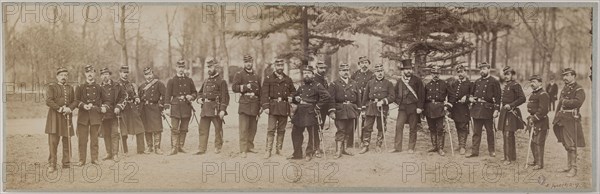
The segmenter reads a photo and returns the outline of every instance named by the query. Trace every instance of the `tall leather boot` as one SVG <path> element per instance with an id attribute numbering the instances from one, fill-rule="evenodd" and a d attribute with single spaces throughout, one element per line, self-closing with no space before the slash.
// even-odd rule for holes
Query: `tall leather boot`
<path id="1" fill-rule="evenodd" d="M 343 144 L 342 141 L 336 141 L 336 152 L 334 157 L 336 158 L 340 158 L 342 155 Z"/>
<path id="2" fill-rule="evenodd" d="M 437 152 L 438 150 L 437 141 L 438 143 L 437 136 L 436 132 L 432 131 L 430 131 L 430 135 L 432 146 L 432 148 L 427 152 Z"/>
<path id="3" fill-rule="evenodd" d="M 266 152 L 264 156 L 264 159 L 267 159 L 271 157 L 271 153 L 273 145 L 274 140 L 274 136 L 272 136 L 268 135 L 267 137 L 266 148 Z"/>
<path id="4" fill-rule="evenodd" d="M 154 152 L 159 155 L 163 155 L 163 153 L 160 147 L 162 136 L 161 138 L 162 134 L 161 132 L 155 132 L 154 135 Z"/>
<path id="5" fill-rule="evenodd" d="M 353 154 L 349 152 L 348 153 L 346 149 L 347 147 L 348 146 L 346 141 L 343 141 L 342 144 L 342 152 L 340 152 L 344 155 L 354 156 L 353 155 Z"/>
<path id="6" fill-rule="evenodd" d="M 178 150 L 179 142 L 179 135 L 177 134 L 172 133 L 171 136 L 171 145 L 172 149 L 170 154 L 168 155 L 173 155 L 177 154 L 179 149 Z"/>
<path id="7" fill-rule="evenodd" d="M 182 149 L 185 143 L 186 135 L 188 133 L 180 133 L 179 136 L 179 141 L 178 152 L 185 153 L 187 153 Z"/>
<path id="8" fill-rule="evenodd" d="M 281 155 L 282 154 L 281 152 L 283 144 L 284 138 L 284 134 L 277 134 L 276 143 L 276 150 L 275 154 L 277 155 Z"/>
<path id="9" fill-rule="evenodd" d="M 437 140 L 438 154 L 441 156 L 445 156 L 444 147 L 445 138 L 445 134 L 444 133 L 440 133 L 439 135 L 438 133 Z"/>
<path id="10" fill-rule="evenodd" d="M 145 152 L 149 154 L 150 153 L 154 152 L 154 147 L 153 143 L 154 139 L 153 134 L 152 132 L 145 132 L 145 138 L 147 146 L 146 150 Z"/>
<path id="11" fill-rule="evenodd" d="M 363 145 L 361 151 L 360 150 L 359 154 L 363 154 L 369 151 L 369 147 L 371 136 L 371 132 L 367 132 L 367 130 L 363 135 Z"/>
<path id="12" fill-rule="evenodd" d="M 576 159 L 577 155 L 575 150 L 573 150 L 568 152 L 569 154 L 570 168 L 566 176 L 569 177 L 573 177 L 577 175 Z"/>

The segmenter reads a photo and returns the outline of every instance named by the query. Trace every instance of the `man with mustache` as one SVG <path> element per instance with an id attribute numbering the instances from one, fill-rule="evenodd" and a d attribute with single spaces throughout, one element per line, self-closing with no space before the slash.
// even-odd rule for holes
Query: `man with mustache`
<path id="1" fill-rule="evenodd" d="M 145 136 L 147 147 L 147 153 L 151 153 L 153 152 L 159 155 L 163 155 L 160 145 L 162 137 L 163 126 L 162 119 L 162 112 L 164 108 L 166 89 L 165 85 L 154 75 L 152 68 L 146 67 L 144 70 L 144 76 L 146 80 L 138 89 L 138 93 L 140 97 L 142 108 L 140 113 L 142 118 L 145 130 Z"/>
<path id="2" fill-rule="evenodd" d="M 310 162 L 317 148 L 317 143 L 320 139 L 319 134 L 319 125 L 316 111 L 320 111 L 320 107 L 321 107 L 330 102 L 330 98 L 329 94 L 322 85 L 314 80 L 313 66 L 306 66 L 303 70 L 304 75 L 302 84 L 295 93 L 293 99 L 293 103 L 297 104 L 297 109 L 291 121 L 293 125 L 292 130 L 292 140 L 294 151 L 292 155 L 287 159 L 301 159 L 303 154 L 302 149 L 302 145 L 304 137 L 303 134 L 305 130 L 308 131 L 308 136 L 309 136 L 307 145 L 305 159 Z"/>
<path id="3" fill-rule="evenodd" d="M 106 112 L 106 107 L 102 107 L 103 92 L 101 87 L 95 82 L 95 75 L 96 71 L 93 66 L 87 65 L 84 69 L 86 78 L 85 83 L 81 84 L 75 91 L 75 99 L 78 103 L 79 113 L 78 111 L 77 128 L 79 159 L 77 166 L 82 166 L 86 164 L 88 139 L 90 141 L 91 163 L 94 164 L 98 164 L 98 140 L 99 128 L 102 121 L 102 111 Z"/>
<path id="4" fill-rule="evenodd" d="M 120 70 L 120 78 L 118 83 L 125 92 L 125 99 L 124 103 L 120 105 L 121 112 L 120 113 L 121 118 L 120 121 L 121 133 L 123 140 L 123 146 L 125 156 L 128 152 L 127 135 L 134 135 L 136 140 L 136 149 L 137 154 L 145 154 L 144 131 L 142 120 L 141 121 L 139 110 L 139 105 L 141 101 L 137 93 L 137 89 L 136 85 L 128 80 L 129 70 L 129 66 L 122 66 Z"/>
<path id="5" fill-rule="evenodd" d="M 185 75 L 185 70 L 186 68 L 185 61 L 181 60 L 177 62 L 176 71 L 176 75 L 167 82 L 167 88 L 165 96 L 165 102 L 167 105 L 167 109 L 165 112 L 170 115 L 172 128 L 171 131 L 171 143 L 172 149 L 169 155 L 176 155 L 178 152 L 185 153 L 183 149 L 187 132 L 193 109 L 191 102 L 196 98 L 197 92 L 193 80 Z"/>
<path id="6" fill-rule="evenodd" d="M 116 83 L 111 79 L 112 72 L 107 68 L 103 68 L 100 72 L 102 81 L 101 85 L 100 85 L 104 93 L 103 97 L 104 97 L 101 111 L 104 115 L 102 121 L 102 129 L 101 133 L 103 133 L 104 142 L 107 154 L 108 155 L 101 160 L 110 160 L 119 161 L 118 152 L 119 154 L 119 141 L 120 141 L 118 125 L 116 118 L 116 114 L 120 114 L 121 109 L 120 105 L 124 103 L 125 97 L 125 91 Z"/>
<path id="7" fill-rule="evenodd" d="M 529 124 L 532 129 L 528 132 L 533 133 L 531 142 L 530 147 L 533 157 L 533 163 L 526 164 L 530 166 L 533 166 L 533 170 L 539 170 L 543 168 L 544 164 L 544 151 L 545 143 L 549 127 L 549 119 L 547 115 L 549 111 L 549 106 L 550 98 L 549 94 L 545 92 L 542 86 L 542 79 L 539 75 L 534 75 L 529 78 L 531 89 L 532 87 L 533 91 L 530 96 L 527 105 L 527 109 L 530 115 L 527 119 Z"/>
<path id="8" fill-rule="evenodd" d="M 469 131 L 470 119 L 471 121 L 469 106 L 470 100 L 469 102 L 470 93 L 474 86 L 473 83 L 467 77 L 466 67 L 459 64 L 456 68 L 457 79 L 449 85 L 448 101 L 453 105 L 450 109 L 450 115 L 449 117 L 453 120 L 456 127 L 459 145 L 458 149 L 460 154 L 463 155 L 466 153 L 466 142 L 468 137 Z"/>
<path id="9" fill-rule="evenodd" d="M 213 58 L 207 58 L 205 66 L 209 77 L 205 81 L 198 92 L 198 103 L 201 103 L 199 134 L 199 151 L 194 155 L 200 155 L 206 152 L 207 148 L 210 124 L 213 123 L 215 130 L 215 153 L 220 154 L 223 144 L 223 132 L 224 116 L 227 115 L 227 108 L 230 98 L 227 84 L 223 77 L 216 69 L 218 62 Z"/>
<path id="10" fill-rule="evenodd" d="M 524 128 L 520 109 L 517 107 L 523 104 L 526 100 L 522 87 L 514 80 L 516 72 L 511 67 L 507 66 L 503 69 L 504 76 L 506 79 L 506 83 L 502 91 L 501 102 L 501 108 L 498 121 L 498 130 L 503 132 L 503 147 L 504 157 L 502 160 L 504 165 L 509 165 L 516 160 L 516 152 L 515 131 Z"/>
<path id="11" fill-rule="evenodd" d="M 395 92 L 393 84 L 389 80 L 384 77 L 383 65 L 378 63 L 375 67 L 375 79 L 370 80 L 367 84 L 364 91 L 361 104 L 362 106 L 361 115 L 366 115 L 365 124 L 362 131 L 362 148 L 359 154 L 364 154 L 368 151 L 374 124 L 377 123 L 377 129 L 378 129 L 376 145 L 376 151 L 381 153 L 384 137 L 383 125 L 382 118 L 386 116 L 389 110 L 389 104 L 393 102 L 395 98 Z"/>
<path id="12" fill-rule="evenodd" d="M 473 90 L 471 92 L 471 96 L 469 100 L 472 104 L 470 114 L 473 119 L 473 123 L 472 152 L 467 158 L 478 157 L 482 130 L 485 126 L 487 136 L 488 150 L 490 157 L 495 157 L 495 135 L 493 119 L 498 116 L 498 110 L 500 109 L 501 91 L 500 84 L 498 80 L 490 75 L 490 65 L 484 61 L 483 63 L 479 64 L 480 73 L 481 77 L 475 81 Z"/>
<path id="13" fill-rule="evenodd" d="M 259 114 L 260 106 L 260 79 L 257 73 L 254 71 L 253 66 L 254 65 L 252 56 L 248 55 L 243 56 L 244 65 L 244 69 L 236 73 L 233 80 L 232 89 L 235 93 L 240 93 L 238 115 L 239 113 L 239 140 L 241 157 L 245 158 L 247 152 L 256 153 L 254 150 L 254 140 L 257 128 L 257 115 Z"/>
<path id="14" fill-rule="evenodd" d="M 362 98 L 367 82 L 375 78 L 374 74 L 369 68 L 371 63 L 369 59 L 365 56 L 360 56 L 358 59 L 358 65 L 359 69 L 352 74 L 350 78 L 358 83 L 357 84 L 359 95 L 359 103 L 362 103 Z M 353 147 L 354 143 L 354 132 L 347 137 L 348 138 L 346 146 Z M 361 122 L 361 126 L 364 126 L 364 115 L 357 119 L 356 118 L 356 122 Z M 362 141 L 362 137 L 357 137 L 360 141 L 356 143 L 359 143 Z M 354 130 L 363 130 L 358 128 Z M 363 133 L 359 131 L 359 135 Z M 361 108 L 359 105 L 359 109 Z M 358 125 L 358 123 L 355 124 Z"/>
<path id="15" fill-rule="evenodd" d="M 335 135 L 336 147 L 336 151 L 335 158 L 339 158 L 343 155 L 353 155 L 345 150 L 346 146 L 345 145 L 348 140 L 348 136 L 353 133 L 355 120 L 360 115 L 360 111 L 358 107 L 359 101 L 359 93 L 357 83 L 353 80 L 349 79 L 350 77 L 349 65 L 345 63 L 339 64 L 339 73 L 340 77 L 329 86 L 329 93 L 332 98 L 332 106 L 328 111 L 331 119 L 335 120 L 335 124 L 337 131 Z"/>
<path id="16" fill-rule="evenodd" d="M 452 105 L 446 101 L 449 91 L 448 92 L 449 87 L 447 83 L 439 78 L 440 72 L 440 68 L 438 65 L 434 65 L 431 69 L 432 79 L 430 82 L 425 85 L 425 93 L 424 98 L 425 102 L 424 107 L 424 114 L 426 118 L 429 127 L 431 140 L 433 146 L 434 147 L 427 152 L 437 152 L 441 156 L 445 156 L 444 147 L 445 135 L 444 124 L 444 120 L 448 110 Z"/>
<path id="17" fill-rule="evenodd" d="M 316 67 L 316 71 L 314 76 L 314 80 L 318 83 L 320 83 L 328 92 L 329 90 L 329 84 L 330 86 L 327 76 L 326 78 L 327 66 L 323 61 L 317 61 Z M 325 121 L 327 118 L 329 108 L 328 104 L 324 104 L 324 105 L 320 110 L 320 114 L 321 118 L 320 118 L 322 122 L 320 126 L 322 130 L 325 124 Z M 323 153 L 323 151 L 320 146 L 320 142 L 317 141 L 316 143 L 315 141 L 316 147 L 315 157 L 320 158 Z"/>
<path id="18" fill-rule="evenodd" d="M 400 68 L 402 75 L 400 79 L 398 79 L 396 88 L 393 92 L 395 95 L 395 102 L 398 106 L 398 112 L 396 124 L 396 129 L 394 143 L 394 148 L 389 151 L 391 153 L 402 151 L 403 133 L 404 127 L 407 122 L 409 125 L 409 134 L 408 153 L 414 153 L 415 151 L 417 134 L 417 125 L 420 121 L 420 115 L 423 111 L 425 90 L 421 78 L 413 74 L 413 68 L 412 59 L 406 59 L 401 61 L 402 65 Z"/>
<path id="19" fill-rule="evenodd" d="M 563 144 L 567 152 L 567 167 L 558 172 L 562 172 L 567 173 L 566 177 L 573 177 L 577 175 L 577 168 L 576 164 L 577 158 L 577 147 L 585 147 L 585 142 L 581 122 L 581 115 L 579 111 L 585 100 L 585 93 L 583 87 L 576 82 L 576 73 L 572 68 L 567 68 L 562 71 L 563 80 L 565 84 L 560 94 L 556 115 L 553 122 L 553 129 L 558 141 Z"/>
<path id="20" fill-rule="evenodd" d="M 75 98 L 73 87 L 67 83 L 68 75 L 68 70 L 63 67 L 58 67 L 56 73 L 57 83 L 50 83 L 46 91 L 46 104 L 49 108 L 48 113 L 45 130 L 45 132 L 48 136 L 49 153 L 48 162 L 48 172 L 52 172 L 56 171 L 57 155 L 57 149 L 58 145 L 62 140 L 62 168 L 70 168 L 70 137 L 74 135 L 71 118 L 72 118 L 72 112 L 77 106 L 77 102 Z"/>
<path id="21" fill-rule="evenodd" d="M 275 155 L 281 155 L 281 151 L 285 134 L 285 130 L 288 118 L 291 114 L 290 105 L 292 95 L 296 92 L 296 90 L 290 77 L 284 73 L 284 59 L 275 59 L 274 66 L 275 71 L 271 74 L 266 75 L 263 81 L 261 89 L 260 100 L 262 110 L 260 110 L 268 115 L 266 151 L 264 158 L 267 159 L 271 157 L 271 153 L 275 139 L 275 134 L 277 134 L 276 141 L 276 146 Z"/>

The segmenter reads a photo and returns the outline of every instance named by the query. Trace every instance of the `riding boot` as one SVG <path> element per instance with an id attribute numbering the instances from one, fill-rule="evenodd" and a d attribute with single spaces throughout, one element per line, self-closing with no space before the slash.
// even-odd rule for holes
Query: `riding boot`
<path id="1" fill-rule="evenodd" d="M 173 155 L 177 154 L 179 149 L 178 150 L 179 142 L 179 135 L 177 134 L 172 133 L 171 138 L 171 143 L 172 149 L 170 154 L 168 155 Z"/>
<path id="2" fill-rule="evenodd" d="M 183 149 L 185 143 L 186 135 L 188 133 L 184 132 L 182 133 L 180 133 L 179 136 L 179 141 L 178 152 L 185 153 L 186 153 Z"/>

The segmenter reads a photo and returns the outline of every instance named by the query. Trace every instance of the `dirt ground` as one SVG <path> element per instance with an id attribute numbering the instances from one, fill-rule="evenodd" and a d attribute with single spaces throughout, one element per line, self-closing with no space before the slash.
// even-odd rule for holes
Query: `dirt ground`
<path id="1" fill-rule="evenodd" d="M 517 132 L 517 163 L 508 166 L 502 165 L 502 137 L 498 134 L 496 141 L 497 157 L 489 157 L 484 133 L 480 150 L 480 157 L 467 159 L 457 153 L 451 154 L 448 134 L 445 147 L 447 153 L 445 157 L 425 152 L 431 146 L 428 134 L 419 132 L 417 142 L 417 152 L 411 155 L 405 151 L 400 153 L 378 153 L 373 150 L 365 154 L 356 154 L 358 149 L 350 149 L 357 155 L 333 159 L 335 127 L 331 123 L 331 129 L 324 132 L 325 139 L 323 145 L 328 158 L 317 158 L 311 161 L 284 159 L 292 152 L 291 133 L 291 124 L 288 123 L 282 156 L 275 155 L 269 159 L 263 159 L 266 136 L 267 117 L 260 117 L 255 143 L 258 154 L 249 154 L 247 158 L 239 157 L 237 104 L 232 100 L 224 131 L 224 147 L 220 154 L 213 153 L 214 131 L 210 130 L 209 153 L 200 156 L 192 155 L 198 148 L 198 124 L 192 122 L 184 150 L 189 153 L 166 156 L 170 148 L 170 130 L 163 131 L 162 148 L 165 155 L 140 155 L 130 153 L 122 162 L 102 161 L 100 165 L 91 165 L 62 169 L 54 173 L 47 173 L 46 169 L 48 153 L 47 137 L 44 133 L 45 118 L 6 119 L 4 125 L 4 137 L 3 182 L 5 191 L 214 191 L 225 191 L 417 191 L 588 191 L 592 188 L 591 129 L 591 96 L 590 91 L 582 110 L 587 147 L 579 150 L 578 164 L 579 174 L 573 178 L 567 178 L 564 173 L 554 172 L 566 166 L 566 152 L 551 130 L 546 141 L 545 168 L 539 171 L 523 168 L 526 158 L 528 134 L 523 131 Z M 391 149 L 395 128 L 395 121 L 388 120 L 387 147 Z M 77 161 L 77 137 L 71 139 L 73 151 L 73 162 Z M 105 156 L 104 141 L 99 140 L 100 157 Z M 458 146 L 456 132 L 451 124 L 454 147 Z M 129 136 L 129 150 L 135 150 L 134 138 Z M 403 147 L 407 146 L 408 129 L 405 129 Z M 471 133 L 467 142 L 468 151 L 471 145 Z M 395 119 L 397 111 L 392 111 L 390 116 Z M 528 115 L 523 106 L 524 118 Z M 59 150 L 59 164 L 61 154 Z"/>

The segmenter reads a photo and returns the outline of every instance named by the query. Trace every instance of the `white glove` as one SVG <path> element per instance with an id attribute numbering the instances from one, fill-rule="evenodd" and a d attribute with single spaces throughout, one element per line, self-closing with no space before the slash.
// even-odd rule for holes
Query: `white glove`
<path id="1" fill-rule="evenodd" d="M 223 119 L 225 115 L 225 112 L 224 111 L 220 111 L 218 117 L 219 115 L 220 119 Z"/>
<path id="2" fill-rule="evenodd" d="M 115 114 L 119 114 L 120 112 L 120 108 L 115 108 L 114 111 Z"/>
<path id="3" fill-rule="evenodd" d="M 381 107 L 384 103 L 384 101 L 383 100 L 379 100 L 378 102 L 377 100 L 377 104 L 376 102 L 377 107 Z"/>
<path id="4" fill-rule="evenodd" d="M 138 104 L 141 102 L 140 98 L 135 98 L 135 103 Z"/>
<path id="5" fill-rule="evenodd" d="M 64 113 L 70 114 L 72 111 L 70 108 L 66 107 L 64 107 L 63 110 Z"/>
<path id="6" fill-rule="evenodd" d="M 187 95 L 185 96 L 188 101 L 192 101 L 193 100 L 193 96 L 191 95 Z"/>
<path id="7" fill-rule="evenodd" d="M 458 101 L 462 103 L 466 102 L 466 96 L 464 96 Z"/>
<path id="8" fill-rule="evenodd" d="M 421 114 L 423 110 L 419 108 L 417 108 L 416 111 L 417 114 Z"/>
<path id="9" fill-rule="evenodd" d="M 106 111 L 106 107 L 102 106 L 104 107 L 101 107 L 101 111 L 102 113 L 106 113 L 107 109 Z"/>

